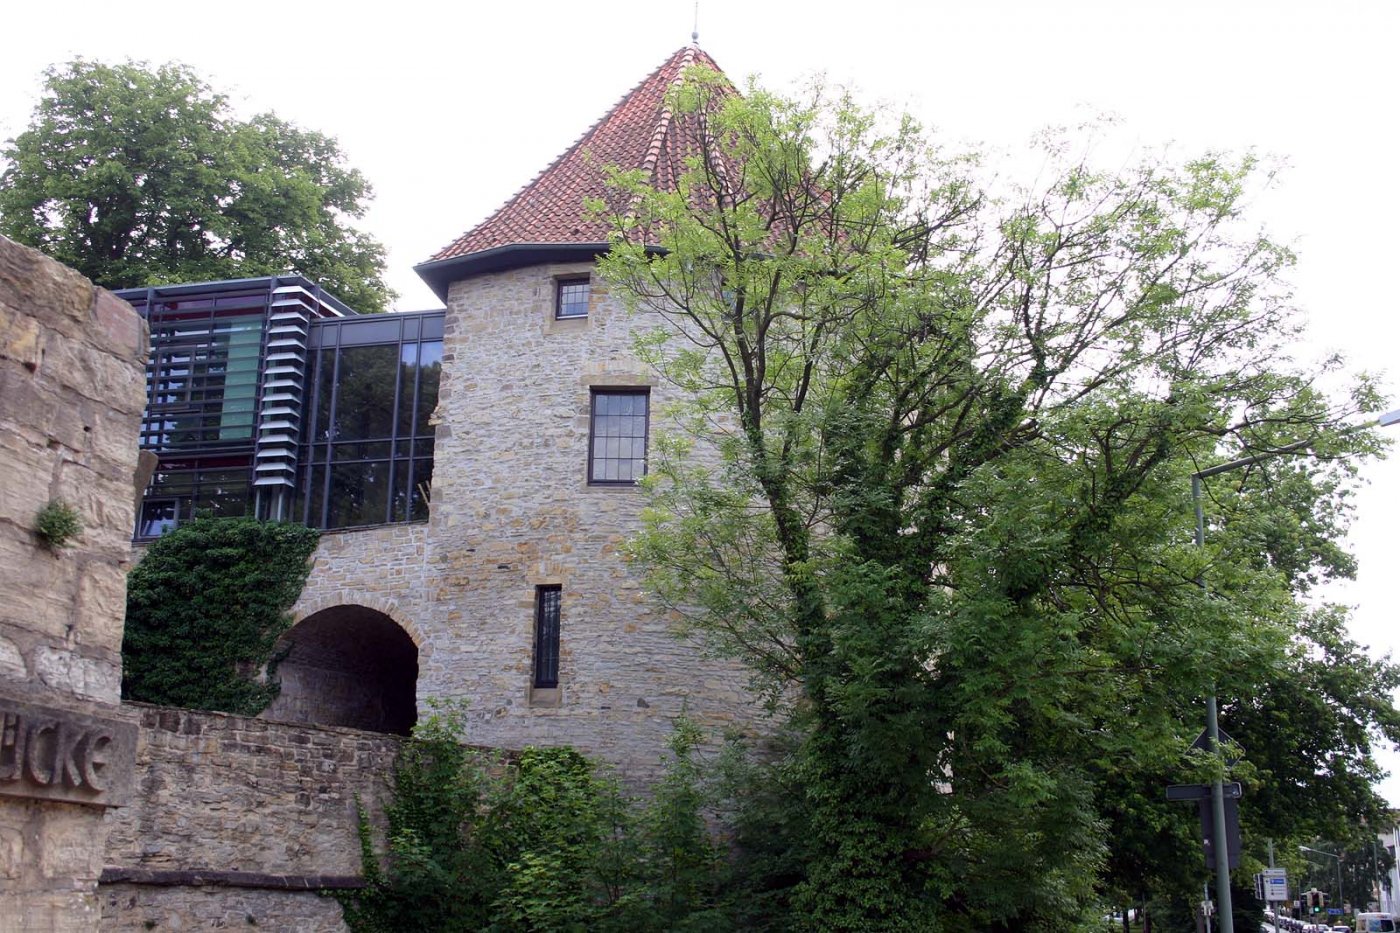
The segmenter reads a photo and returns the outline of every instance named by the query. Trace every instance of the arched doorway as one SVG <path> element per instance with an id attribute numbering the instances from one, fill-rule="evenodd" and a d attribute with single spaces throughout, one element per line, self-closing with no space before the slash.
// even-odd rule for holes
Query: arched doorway
<path id="1" fill-rule="evenodd" d="M 336 726 L 407 735 L 416 721 L 417 646 L 406 632 L 387 614 L 359 605 L 342 605 L 321 610 L 303 619 L 283 637 L 277 653 L 282 659 L 271 673 L 280 684 L 280 693 L 262 716 L 281 721 Z"/>

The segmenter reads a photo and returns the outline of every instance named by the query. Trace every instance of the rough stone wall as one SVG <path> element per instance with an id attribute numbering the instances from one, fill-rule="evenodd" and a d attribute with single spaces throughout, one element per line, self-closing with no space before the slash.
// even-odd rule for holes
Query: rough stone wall
<path id="1" fill-rule="evenodd" d="M 756 712 L 743 673 L 733 665 L 703 657 L 698 645 L 675 639 L 667 620 L 654 609 L 619 553 L 624 542 L 637 531 L 644 495 L 635 487 L 589 486 L 587 479 L 591 387 L 650 386 L 653 435 L 674 392 L 633 357 L 633 332 L 639 323 L 609 295 L 595 275 L 588 318 L 560 321 L 553 318 L 556 279 L 593 270 L 587 263 L 540 266 L 473 277 L 451 286 L 445 326 L 443 383 L 439 402 L 433 498 L 427 551 L 430 604 L 422 627 L 419 696 L 464 696 L 471 704 L 469 741 L 503 748 L 568 743 L 619 766 L 629 778 L 646 779 L 654 774 L 674 719 L 684 709 L 714 736 L 730 726 L 752 726 Z M 531 690 L 536 586 L 557 584 L 562 588 L 560 684 L 558 690 Z"/>
<path id="2" fill-rule="evenodd" d="M 135 501 L 134 481 L 139 423 L 145 400 L 144 371 L 147 341 L 146 325 L 129 305 L 68 268 L 0 236 L 0 699 L 29 705 L 59 721 L 72 714 L 119 720 L 120 650 Z M 44 782 L 17 774 L 17 714 L 8 705 L 0 732 L 0 868 L 0 928 L 28 930 L 92 930 L 97 928 L 96 881 L 102 865 L 102 806 L 24 798 L 34 790 L 78 795 L 91 789 L 76 784 L 76 776 Z M 76 508 L 85 530 L 57 554 L 41 546 L 33 531 L 37 511 L 55 497 Z"/>
<path id="3" fill-rule="evenodd" d="M 110 812 L 106 864 L 108 877 L 144 873 L 160 883 L 135 884 L 121 879 L 101 887 L 104 929 L 188 929 L 253 922 L 267 930 L 341 930 L 338 904 L 307 892 L 246 887 L 250 876 L 359 876 L 362 869 L 358 835 L 357 796 L 375 822 L 381 821 L 394 759 L 401 744 L 396 737 L 335 728 L 309 728 L 232 715 L 131 704 L 140 717 L 141 733 L 137 751 L 138 787 L 134 806 Z M 203 887 L 181 882 L 192 874 L 214 882 Z"/>
<path id="4" fill-rule="evenodd" d="M 404 629 L 423 651 L 419 621 L 427 618 L 430 599 L 427 554 L 428 524 L 417 523 L 389 525 L 360 530 L 324 532 L 313 557 L 313 567 L 304 590 L 292 610 L 293 618 L 298 622 L 321 610 L 344 605 L 362 605 L 388 615 Z"/>
<path id="5" fill-rule="evenodd" d="M 157 887 L 125 883 L 115 883 L 101 887 L 102 927 L 105 931 L 136 930 L 142 932 L 185 931 L 218 929 L 275 931 L 279 933 L 342 933 L 347 929 L 342 919 L 340 905 L 334 899 L 312 891 L 292 892 L 216 887 Z"/>
<path id="6" fill-rule="evenodd" d="M 137 749 L 138 790 L 134 806 L 110 811 L 106 867 L 127 869 L 196 870 L 274 874 L 358 875 L 361 870 L 355 799 L 357 794 L 371 814 L 381 814 L 400 740 L 392 736 L 328 727 L 310 728 L 233 715 L 130 704 L 140 715 L 141 734 Z"/>

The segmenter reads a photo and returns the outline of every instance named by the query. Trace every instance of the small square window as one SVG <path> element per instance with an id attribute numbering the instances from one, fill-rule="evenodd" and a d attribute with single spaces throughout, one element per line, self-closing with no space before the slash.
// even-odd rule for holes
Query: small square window
<path id="1" fill-rule="evenodd" d="M 645 475 L 648 433 L 649 395 L 647 389 L 595 389 L 592 394 L 588 480 L 590 484 L 633 485 Z"/>
<path id="2" fill-rule="evenodd" d="M 582 278 L 561 279 L 557 282 L 556 299 L 556 319 L 582 318 L 588 316 L 590 292 L 590 280 L 586 277 Z"/>

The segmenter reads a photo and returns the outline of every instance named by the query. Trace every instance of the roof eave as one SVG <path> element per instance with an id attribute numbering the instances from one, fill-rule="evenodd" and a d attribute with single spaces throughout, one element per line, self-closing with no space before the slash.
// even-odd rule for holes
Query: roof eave
<path id="1" fill-rule="evenodd" d="M 588 243 L 534 243 L 510 244 L 472 252 L 464 255 L 424 262 L 415 266 L 414 270 L 442 301 L 446 302 L 450 285 L 454 282 L 480 274 L 554 262 L 587 261 L 607 251 L 610 246 L 605 242 Z"/>

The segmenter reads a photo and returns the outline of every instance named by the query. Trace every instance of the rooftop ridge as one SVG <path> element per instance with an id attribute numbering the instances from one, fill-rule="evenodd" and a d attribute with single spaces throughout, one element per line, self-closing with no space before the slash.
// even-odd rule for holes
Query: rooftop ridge
<path id="1" fill-rule="evenodd" d="M 671 108 L 663 104 L 652 138 L 649 144 L 645 158 L 641 167 L 649 179 L 653 179 L 657 161 L 666 135 L 670 127 L 672 116 Z M 684 49 L 680 65 L 669 87 L 675 88 L 682 82 L 684 73 L 693 63 L 698 46 L 694 42 Z"/>

